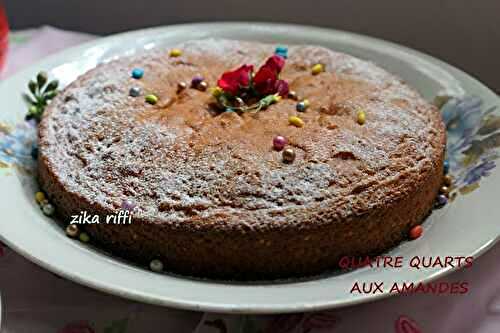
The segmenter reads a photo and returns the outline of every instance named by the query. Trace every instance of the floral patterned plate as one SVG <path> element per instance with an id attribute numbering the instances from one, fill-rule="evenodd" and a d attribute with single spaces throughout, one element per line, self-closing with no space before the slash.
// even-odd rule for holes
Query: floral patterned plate
<path id="1" fill-rule="evenodd" d="M 328 308 L 363 302 L 390 295 L 388 291 L 375 294 L 349 293 L 354 282 L 383 282 L 386 286 L 396 282 L 430 281 L 454 268 L 411 269 L 405 264 L 414 256 L 478 256 L 495 243 L 500 232 L 498 199 L 500 195 L 500 172 L 495 168 L 500 146 L 500 114 L 498 97 L 479 82 L 457 69 L 421 53 L 380 40 L 344 32 L 301 26 L 249 23 L 213 23 L 183 25 L 143 30 L 105 38 L 74 48 L 51 57 L 0 83 L 0 99 L 3 103 L 0 119 L 0 235 L 3 241 L 32 261 L 64 277 L 103 291 L 149 303 L 195 310 L 247 313 L 295 312 Z M 423 96 L 440 107 L 448 129 L 448 159 L 454 182 L 451 188 L 450 204 L 432 214 L 424 225 L 424 236 L 415 241 L 404 243 L 390 251 L 387 255 L 404 257 L 404 269 L 366 268 L 301 280 L 260 283 L 236 283 L 193 279 L 165 274 L 157 274 L 110 256 L 94 248 L 68 238 L 58 224 L 43 215 L 33 198 L 36 188 L 33 173 L 36 166 L 31 153 L 36 143 L 36 128 L 33 122 L 23 120 L 26 110 L 21 97 L 29 80 L 40 70 L 45 70 L 65 85 L 87 70 L 100 63 L 148 49 L 163 47 L 189 39 L 216 37 L 274 42 L 282 44 L 305 43 L 321 45 L 368 59 L 397 74 L 419 90 Z"/>

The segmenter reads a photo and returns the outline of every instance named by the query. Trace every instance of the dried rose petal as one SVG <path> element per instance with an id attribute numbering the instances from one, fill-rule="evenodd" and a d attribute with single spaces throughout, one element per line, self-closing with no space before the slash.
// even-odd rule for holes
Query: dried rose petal
<path id="1" fill-rule="evenodd" d="M 287 82 L 283 80 L 278 80 L 275 85 L 276 89 L 276 91 L 280 96 L 285 97 L 288 95 L 289 91 L 289 86 Z"/>
<path id="2" fill-rule="evenodd" d="M 268 58 L 266 62 L 263 66 L 271 69 L 275 71 L 276 71 L 277 74 L 279 74 L 283 68 L 285 64 L 285 60 L 282 56 L 276 55 L 274 55 L 269 58 Z"/>
<path id="3" fill-rule="evenodd" d="M 233 71 L 229 71 L 224 73 L 218 81 L 217 84 L 221 89 L 233 95 L 237 95 L 240 89 L 250 86 L 250 78 L 253 71 L 253 65 L 244 65 Z"/>
<path id="4" fill-rule="evenodd" d="M 261 67 L 257 73 L 254 78 L 254 87 L 257 92 L 262 95 L 274 94 L 276 92 L 276 88 L 277 74 L 275 71 L 270 68 L 266 67 Z"/>

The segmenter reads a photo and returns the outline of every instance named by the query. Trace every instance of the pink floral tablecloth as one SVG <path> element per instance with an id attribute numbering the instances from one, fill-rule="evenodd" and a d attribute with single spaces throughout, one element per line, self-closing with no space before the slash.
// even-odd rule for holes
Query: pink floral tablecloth
<path id="1" fill-rule="evenodd" d="M 449 332 L 457 333 L 464 332 L 500 333 L 500 243 L 474 262 L 473 267 L 451 274 L 440 281 L 468 281 L 469 293 L 456 295 L 417 295 L 395 296 L 381 301 L 334 310 L 314 313 L 274 316 L 243 316 L 199 313 L 146 305 L 97 292 L 59 277 L 33 264 L 0 243 L 0 255 L 1 333 L 129 333 L 168 332 L 181 333 L 185 332 L 202 333 L 304 333 L 327 332 L 382 332 L 386 333 Z M 49 54 L 96 37 L 88 35 L 58 30 L 50 27 L 12 33 L 7 66 L 1 77 L 7 77 L 23 67 Z"/>

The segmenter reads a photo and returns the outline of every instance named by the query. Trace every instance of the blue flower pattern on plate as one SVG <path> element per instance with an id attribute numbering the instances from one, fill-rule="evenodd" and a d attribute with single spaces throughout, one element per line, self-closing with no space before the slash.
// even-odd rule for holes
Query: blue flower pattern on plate
<path id="1" fill-rule="evenodd" d="M 36 145 L 37 131 L 37 123 L 33 120 L 21 122 L 11 129 L 8 125 L 0 123 L 0 166 L 5 167 L 18 167 L 26 171 L 33 171 L 35 165 L 32 154 L 33 149 Z"/>
<path id="2" fill-rule="evenodd" d="M 479 181 L 484 177 L 488 176 L 495 167 L 495 160 L 500 157 L 498 149 L 500 145 L 500 116 L 497 112 L 498 106 L 485 106 L 480 98 L 476 96 L 467 96 L 462 98 L 452 97 L 445 97 L 446 102 L 442 105 L 441 110 L 447 131 L 447 157 L 450 168 L 450 173 L 453 177 L 453 191 L 465 194 L 479 187 Z"/>

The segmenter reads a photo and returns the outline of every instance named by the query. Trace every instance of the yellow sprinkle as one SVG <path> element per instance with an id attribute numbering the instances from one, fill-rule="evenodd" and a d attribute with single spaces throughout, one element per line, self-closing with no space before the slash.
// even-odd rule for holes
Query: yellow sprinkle
<path id="1" fill-rule="evenodd" d="M 275 94 L 274 96 L 273 94 L 273 103 L 277 103 L 282 100 L 282 97 L 279 95 Z"/>
<path id="2" fill-rule="evenodd" d="M 310 105 L 310 101 L 307 99 L 305 99 L 302 101 L 305 107 L 308 108 Z"/>
<path id="3" fill-rule="evenodd" d="M 35 199 L 39 204 L 46 199 L 45 194 L 42 192 L 36 192 L 35 195 Z"/>
<path id="4" fill-rule="evenodd" d="M 212 96 L 216 97 L 216 98 L 220 96 L 223 92 L 222 88 L 218 87 L 212 87 L 211 89 L 210 87 L 210 92 L 212 95 Z"/>
<path id="5" fill-rule="evenodd" d="M 363 110 L 359 110 L 361 111 L 358 111 L 357 116 L 357 120 L 358 124 L 362 125 L 365 124 L 366 120 L 366 115 L 364 111 Z"/>
<path id="6" fill-rule="evenodd" d="M 320 63 L 316 64 L 312 67 L 312 74 L 315 75 L 316 75 L 324 71 L 324 67 L 323 64 L 318 64 Z"/>
<path id="7" fill-rule="evenodd" d="M 178 57 L 182 55 L 182 51 L 179 49 L 171 49 L 169 53 L 170 57 Z"/>
<path id="8" fill-rule="evenodd" d="M 296 116 L 290 116 L 289 119 L 289 123 L 297 127 L 303 127 L 304 125 L 304 121 L 300 118 Z"/>

